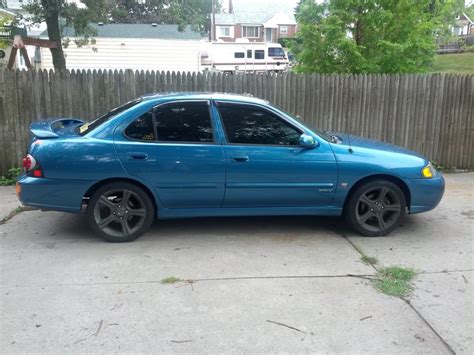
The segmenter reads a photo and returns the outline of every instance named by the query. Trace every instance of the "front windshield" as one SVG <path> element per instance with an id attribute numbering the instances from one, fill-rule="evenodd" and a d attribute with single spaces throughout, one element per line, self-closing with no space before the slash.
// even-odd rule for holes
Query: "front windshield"
<path id="1" fill-rule="evenodd" d="M 133 100 L 126 103 L 111 110 L 100 116 L 93 121 L 89 123 L 85 123 L 77 128 L 77 133 L 82 136 L 86 134 L 94 129 L 98 127 L 113 117 L 122 112 L 134 106 L 142 101 L 142 97 L 137 99 Z"/>
<path id="2" fill-rule="evenodd" d="M 268 56 L 273 57 L 281 57 L 285 56 L 285 53 L 281 47 L 269 47 L 268 50 Z"/>
<path id="3" fill-rule="evenodd" d="M 309 123 L 305 121 L 304 121 L 299 117 L 285 111 L 278 108 L 278 110 L 289 116 L 302 125 L 308 128 L 315 133 L 320 137 L 329 142 L 333 142 L 334 141 L 333 137 L 324 131 L 321 130 L 316 128 Z"/>

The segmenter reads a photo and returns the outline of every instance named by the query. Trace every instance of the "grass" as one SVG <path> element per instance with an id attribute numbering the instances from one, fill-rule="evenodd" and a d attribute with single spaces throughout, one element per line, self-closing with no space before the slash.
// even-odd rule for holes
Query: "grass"
<path id="1" fill-rule="evenodd" d="M 375 287 L 380 291 L 388 295 L 397 297 L 404 298 L 410 295 L 413 289 L 411 285 L 411 280 L 415 277 L 416 273 L 413 269 L 409 268 L 405 268 L 397 266 L 383 268 L 378 271 L 378 278 L 374 282 Z"/>
<path id="2" fill-rule="evenodd" d="M 466 52 L 467 53 L 450 54 L 436 55 L 435 58 L 433 67 L 431 71 L 437 73 L 465 74 L 474 74 L 474 53 Z"/>
<path id="3" fill-rule="evenodd" d="M 161 281 L 162 284 L 174 284 L 174 283 L 182 281 L 181 279 L 173 276 L 168 276 L 170 277 L 163 278 Z"/>
<path id="4" fill-rule="evenodd" d="M 376 257 L 371 257 L 364 254 L 361 257 L 361 261 L 366 264 L 369 265 L 374 265 L 378 263 L 378 261 Z"/>

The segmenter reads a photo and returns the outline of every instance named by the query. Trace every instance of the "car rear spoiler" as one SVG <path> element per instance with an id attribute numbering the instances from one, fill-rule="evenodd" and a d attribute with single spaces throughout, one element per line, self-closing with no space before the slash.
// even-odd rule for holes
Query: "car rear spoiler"
<path id="1" fill-rule="evenodd" d="M 44 139 L 47 138 L 55 138 L 59 137 L 58 132 L 64 129 L 71 128 L 79 125 L 84 123 L 84 121 L 79 119 L 69 118 L 60 118 L 58 119 L 51 119 L 43 121 L 35 122 L 30 125 L 30 130 L 35 137 Z"/>

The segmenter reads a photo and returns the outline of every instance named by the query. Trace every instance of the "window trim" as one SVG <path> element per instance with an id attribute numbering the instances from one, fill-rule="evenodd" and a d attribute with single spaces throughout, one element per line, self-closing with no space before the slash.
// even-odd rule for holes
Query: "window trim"
<path id="1" fill-rule="evenodd" d="M 266 111 L 277 118 L 279 120 L 285 123 L 296 131 L 300 133 L 300 135 L 305 133 L 305 130 L 297 126 L 296 126 L 285 117 L 268 107 L 254 103 L 240 102 L 221 100 L 213 100 L 218 113 L 220 124 L 221 124 L 224 136 L 224 140 L 223 145 L 240 146 L 270 147 L 289 148 L 293 149 L 296 147 L 302 147 L 299 145 L 290 145 L 268 144 L 242 143 L 233 143 L 229 141 L 225 124 L 223 119 L 219 108 L 219 104 L 231 104 L 243 106 L 247 106 L 254 107 L 260 110 Z"/>
<path id="2" fill-rule="evenodd" d="M 175 145 L 180 144 L 193 145 L 197 144 L 202 145 L 221 145 L 217 139 L 215 122 L 212 113 L 212 108 L 211 99 L 178 99 L 160 103 L 154 106 L 149 110 L 145 112 L 151 111 L 155 138 L 154 140 L 144 140 L 134 139 L 129 137 L 125 134 L 125 130 L 137 119 L 142 116 L 135 117 L 123 130 L 122 134 L 127 140 L 140 142 L 144 143 L 148 143 L 164 145 Z M 211 122 L 212 134 L 213 142 L 203 142 L 181 141 L 159 141 L 157 131 L 155 116 L 155 111 L 161 106 L 169 104 L 178 103 L 183 103 L 186 102 L 186 103 L 193 102 L 206 102 L 208 106 L 209 117 Z"/>

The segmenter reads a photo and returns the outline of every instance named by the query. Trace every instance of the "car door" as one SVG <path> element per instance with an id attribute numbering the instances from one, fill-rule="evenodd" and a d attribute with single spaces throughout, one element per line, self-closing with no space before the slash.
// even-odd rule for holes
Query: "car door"
<path id="1" fill-rule="evenodd" d="M 279 207 L 326 206 L 331 204 L 337 182 L 337 167 L 334 155 L 328 143 L 320 139 L 319 145 L 312 149 L 302 147 L 299 143 L 300 136 L 304 131 L 284 117 L 271 110 L 259 105 L 220 101 L 216 103 L 225 135 L 224 149 L 226 166 L 226 190 L 223 207 Z"/>
<path id="2" fill-rule="evenodd" d="M 127 127 L 119 139 L 115 140 L 116 150 L 125 169 L 128 173 L 138 177 L 154 187 L 162 204 L 166 208 L 194 208 L 217 207 L 222 204 L 224 194 L 225 168 L 223 150 L 220 142 L 216 142 L 216 137 L 210 113 L 210 100 L 180 100 L 161 104 L 132 121 Z"/>

